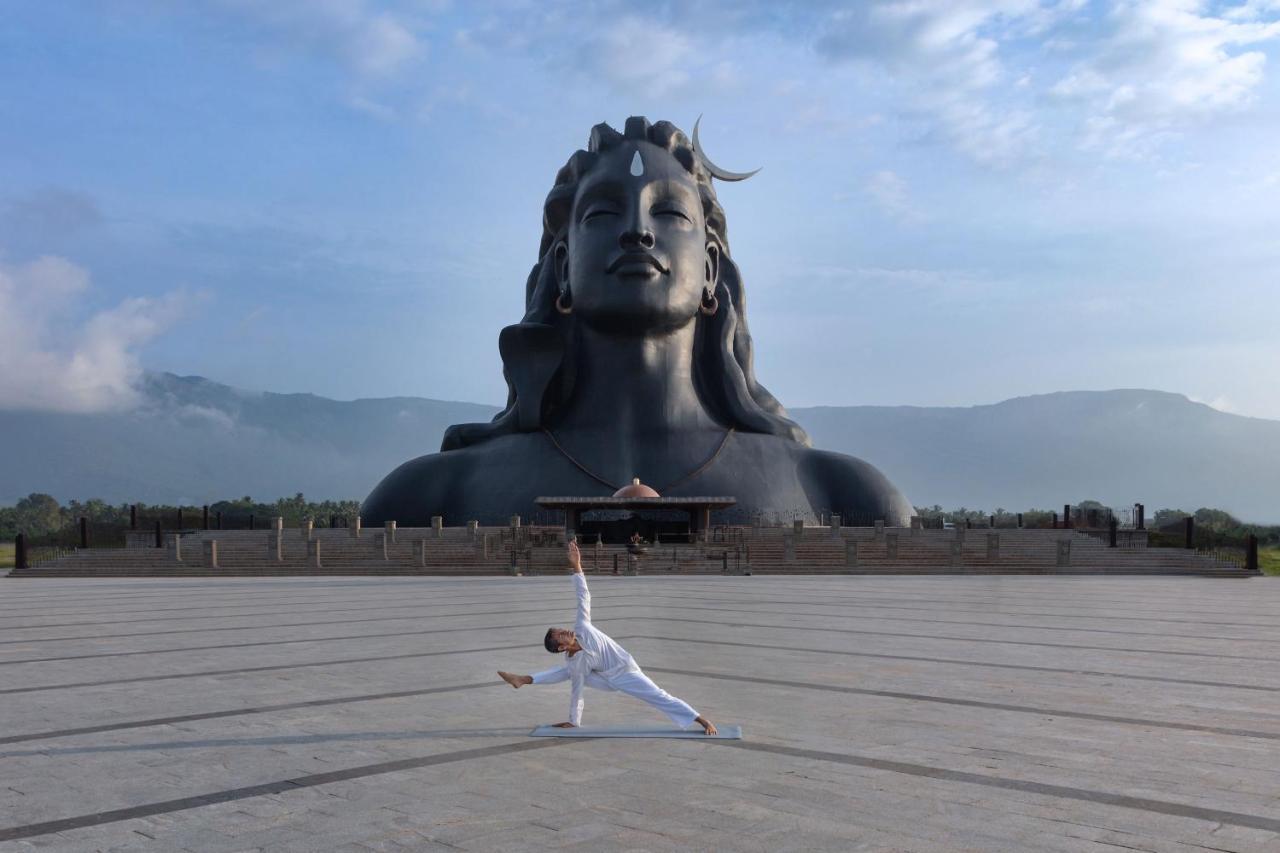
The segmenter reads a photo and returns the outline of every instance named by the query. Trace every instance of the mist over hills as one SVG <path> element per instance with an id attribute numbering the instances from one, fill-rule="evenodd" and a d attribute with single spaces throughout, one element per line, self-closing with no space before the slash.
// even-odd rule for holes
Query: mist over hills
<path id="1" fill-rule="evenodd" d="M 815 446 L 859 456 L 880 467 L 918 505 L 1051 509 L 1092 497 L 1120 507 L 1141 500 L 1149 509 L 1221 507 L 1253 522 L 1280 522 L 1280 422 L 1227 414 L 1177 394 L 1145 390 L 1052 393 L 969 407 L 866 406 L 793 408 L 789 412 L 811 433 Z M 61 500 L 99 497 L 111 502 L 200 503 L 246 495 L 267 500 L 301 491 L 311 498 L 363 498 L 386 473 L 406 459 L 437 450 L 444 429 L 452 423 L 488 420 L 499 410 L 493 406 L 410 397 L 337 401 L 313 395 L 245 391 L 202 378 L 152 372 L 143 378 L 143 405 L 130 412 L 94 414 L 0 411 L 0 437 L 8 451 L 0 459 L 0 502 L 8 504 L 31 492 L 46 492 Z"/>

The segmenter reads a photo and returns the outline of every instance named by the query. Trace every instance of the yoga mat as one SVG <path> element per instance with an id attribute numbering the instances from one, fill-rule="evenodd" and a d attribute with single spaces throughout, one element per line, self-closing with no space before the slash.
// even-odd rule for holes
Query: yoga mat
<path id="1" fill-rule="evenodd" d="M 552 725 L 541 725 L 529 733 L 533 737 L 575 737 L 598 738 L 660 738 L 709 740 L 716 739 L 743 739 L 741 725 L 717 725 L 718 735 L 707 735 L 699 728 L 684 730 L 673 728 L 654 728 L 627 726 L 617 727 L 591 727 L 559 728 Z"/>

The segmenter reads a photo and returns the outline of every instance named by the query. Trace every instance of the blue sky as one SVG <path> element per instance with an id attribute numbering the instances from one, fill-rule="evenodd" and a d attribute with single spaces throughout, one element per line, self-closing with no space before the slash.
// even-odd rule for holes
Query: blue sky
<path id="1" fill-rule="evenodd" d="M 735 259 L 744 273 L 760 377 L 786 405 L 847 404 L 967 405 L 1056 390 L 1144 386 L 1182 392 L 1228 411 L 1280 419 L 1280 0 L 1218 3 L 1166 0 L 1109 3 L 988 0 L 837 2 L 365 2 L 361 0 L 0 2 L 0 407 L 83 411 L 130 406 L 138 370 L 170 370 L 262 390 L 312 392 L 342 399 L 400 394 L 495 403 L 503 401 L 497 331 L 521 316 L 525 276 L 536 259 L 542 201 L 557 170 L 600 120 L 620 128 L 629 114 L 670 120 L 689 131 L 700 113 L 705 149 L 723 167 L 761 174 L 721 189 Z"/>

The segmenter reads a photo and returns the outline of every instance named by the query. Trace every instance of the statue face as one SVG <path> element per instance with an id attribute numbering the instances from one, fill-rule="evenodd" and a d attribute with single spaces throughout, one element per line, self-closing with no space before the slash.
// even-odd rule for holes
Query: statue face
<path id="1" fill-rule="evenodd" d="M 604 154 L 580 184 L 575 196 L 568 233 L 567 255 L 557 259 L 557 274 L 568 281 L 575 315 L 591 326 L 614 334 L 644 334 L 679 329 L 694 319 L 715 261 L 707 253 L 705 227 L 700 196 L 694 178 L 665 150 L 647 142 L 629 142 Z"/>

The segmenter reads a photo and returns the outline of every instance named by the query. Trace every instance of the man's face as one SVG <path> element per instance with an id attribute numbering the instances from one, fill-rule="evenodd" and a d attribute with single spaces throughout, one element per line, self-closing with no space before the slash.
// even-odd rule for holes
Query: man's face
<path id="1" fill-rule="evenodd" d="M 640 334 L 678 329 L 694 319 L 707 281 L 708 263 L 705 227 L 700 196 L 692 176 L 667 151 L 647 142 L 628 142 L 604 154 L 581 182 L 575 197 L 568 234 L 568 254 L 558 272 L 567 274 L 575 314 L 592 327 L 616 334 Z"/>
<path id="2" fill-rule="evenodd" d="M 572 646 L 575 636 L 574 630 L 569 629 L 557 629 L 553 635 L 556 641 L 559 645 L 562 652 L 568 647 Z"/>

